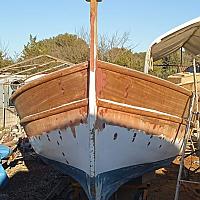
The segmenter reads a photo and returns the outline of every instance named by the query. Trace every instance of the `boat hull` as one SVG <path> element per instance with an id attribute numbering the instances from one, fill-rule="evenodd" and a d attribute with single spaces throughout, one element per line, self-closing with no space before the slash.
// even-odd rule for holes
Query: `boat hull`
<path id="1" fill-rule="evenodd" d="M 191 92 L 174 84 L 149 75 L 112 64 L 100 61 L 97 61 L 97 67 L 95 72 L 89 71 L 89 67 L 87 62 L 70 67 L 50 74 L 37 80 L 33 81 L 18 89 L 12 98 L 21 119 L 21 123 L 30 139 L 33 147 L 38 154 L 52 163 L 56 163 L 63 166 L 63 171 L 67 174 L 75 178 L 84 188 L 90 200 L 107 200 L 121 185 L 130 180 L 169 163 L 178 153 L 180 150 L 184 136 L 190 103 Z M 71 170 L 75 169 L 73 174 Z"/>
<path id="2" fill-rule="evenodd" d="M 100 131 L 96 136 L 96 146 L 95 153 L 96 157 L 95 162 L 96 166 L 95 173 L 97 174 L 92 179 L 90 176 L 89 138 L 89 129 L 87 125 L 81 125 L 76 128 L 76 137 L 74 137 L 72 130 L 68 128 L 62 130 L 58 129 L 42 135 L 40 136 L 34 136 L 30 138 L 31 143 L 35 151 L 48 163 L 60 170 L 64 173 L 71 176 L 81 184 L 89 198 L 90 199 L 106 200 L 123 184 L 135 178 L 142 176 L 146 173 L 167 165 L 175 158 L 179 151 L 182 141 L 180 141 L 175 144 L 171 141 L 167 141 L 161 134 L 160 137 L 147 134 L 143 131 L 132 129 L 128 130 L 124 128 L 116 126 L 106 125 L 103 131 Z M 92 194 L 90 185 L 91 183 L 95 184 L 95 195 Z"/>

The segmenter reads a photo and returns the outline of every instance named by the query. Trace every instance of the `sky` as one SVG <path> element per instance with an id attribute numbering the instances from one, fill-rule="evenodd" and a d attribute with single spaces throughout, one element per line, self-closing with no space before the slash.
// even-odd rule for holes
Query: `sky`
<path id="1" fill-rule="evenodd" d="M 37 36 L 38 41 L 44 39 L 68 32 L 74 34 L 80 31 L 83 26 L 85 30 L 89 30 L 89 4 L 84 0 L 4 0 L 0 0 L 0 49 L 7 51 L 9 55 L 13 57 L 21 52 L 24 46 L 29 40 L 29 35 Z M 130 45 L 136 47 L 132 50 L 136 52 L 146 51 L 152 41 L 162 34 L 175 27 L 200 15 L 200 0 L 126 0 L 103 0 L 98 7 L 98 33 L 111 36 L 115 33 L 123 34 L 125 32 L 129 32 L 129 41 Z"/>

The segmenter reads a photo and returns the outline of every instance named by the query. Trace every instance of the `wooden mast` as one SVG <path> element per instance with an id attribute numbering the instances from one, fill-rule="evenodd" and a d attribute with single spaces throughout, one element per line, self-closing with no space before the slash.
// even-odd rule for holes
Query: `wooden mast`
<path id="1" fill-rule="evenodd" d="M 90 2 L 90 71 L 94 72 L 96 68 L 97 52 L 97 3 L 98 5 L 97 0 L 89 0 Z"/>
<path id="2" fill-rule="evenodd" d="M 99 0 L 85 0 L 89 2 L 90 2 L 90 49 L 89 70 L 89 115 L 88 119 L 90 131 L 89 136 L 90 156 L 90 174 L 89 187 L 89 191 L 91 198 L 92 199 L 96 199 L 96 194 L 95 177 L 96 173 L 95 172 L 95 140 L 96 135 L 95 124 L 97 114 L 96 95 L 96 77 L 97 57 L 97 7 Z"/>
<path id="3" fill-rule="evenodd" d="M 97 57 L 97 3 L 98 5 L 97 0 L 86 0 L 90 2 L 90 51 L 89 68 L 89 72 L 90 70 L 89 77 L 89 112 L 90 116 L 97 116 L 96 115 L 96 79 L 95 74 L 96 76 Z M 95 122 L 90 118 L 90 125 L 93 126 L 93 122 Z"/>

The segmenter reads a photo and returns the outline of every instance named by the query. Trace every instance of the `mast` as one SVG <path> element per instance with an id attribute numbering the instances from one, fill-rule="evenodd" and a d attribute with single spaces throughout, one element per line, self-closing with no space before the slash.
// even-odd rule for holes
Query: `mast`
<path id="1" fill-rule="evenodd" d="M 95 88 L 96 82 L 96 78 L 95 78 L 97 63 L 97 10 L 98 0 L 85 0 L 89 2 L 90 2 L 90 42 L 89 69 L 89 110 L 90 116 L 96 116 L 96 86 Z M 93 121 L 91 118 L 90 123 L 91 127 L 93 125 Z"/>
<path id="2" fill-rule="evenodd" d="M 89 187 L 88 189 L 91 199 L 96 199 L 96 194 L 95 175 L 96 177 L 95 168 L 95 144 L 96 132 L 95 125 L 97 113 L 96 96 L 96 78 L 97 58 L 97 10 L 98 2 L 102 1 L 100 0 L 85 0 L 89 2 L 90 2 L 90 45 L 89 74 L 89 113 L 88 120 L 90 132 L 89 133 L 89 138 L 90 158 L 90 170 Z"/>

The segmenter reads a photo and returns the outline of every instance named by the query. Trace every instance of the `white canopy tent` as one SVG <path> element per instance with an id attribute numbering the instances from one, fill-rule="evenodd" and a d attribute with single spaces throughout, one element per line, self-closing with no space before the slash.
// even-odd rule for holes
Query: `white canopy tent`
<path id="1" fill-rule="evenodd" d="M 152 42 L 152 43 L 148 49 L 146 54 L 144 72 L 148 74 L 148 70 L 153 68 L 153 61 L 157 61 L 163 57 L 168 55 L 176 51 L 182 47 L 190 52 L 195 55 L 196 55 L 200 54 L 200 17 L 198 17 L 179 26 L 169 31 L 162 35 Z"/>
<path id="2" fill-rule="evenodd" d="M 169 31 L 162 35 L 152 42 L 152 43 L 148 49 L 146 55 L 145 61 L 144 72 L 147 73 L 149 69 L 153 69 L 153 61 L 156 61 L 176 51 L 182 47 L 190 52 L 195 56 L 200 54 L 200 17 L 198 17 L 175 28 Z M 198 102 L 199 98 L 198 96 L 197 89 L 196 68 L 195 59 L 193 60 L 193 64 L 194 72 L 193 72 L 195 91 L 195 95 L 196 113 L 199 113 L 199 107 Z M 198 141 L 200 149 L 200 130 L 199 117 L 198 115 L 197 120 L 198 118 L 196 127 L 198 131 L 197 134 Z M 178 192 L 179 190 L 179 186 L 178 181 L 177 186 L 176 196 L 175 199 L 177 199 Z"/>

